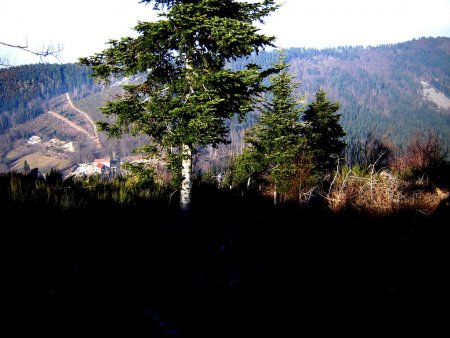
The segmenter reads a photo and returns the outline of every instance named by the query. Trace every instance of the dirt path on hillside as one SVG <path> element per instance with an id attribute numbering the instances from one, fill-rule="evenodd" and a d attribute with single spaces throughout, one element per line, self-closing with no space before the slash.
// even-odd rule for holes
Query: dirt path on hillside
<path id="1" fill-rule="evenodd" d="M 90 133 L 73 122 L 62 116 L 56 112 L 52 111 L 50 111 L 46 112 L 54 117 L 59 119 L 65 123 L 69 125 L 73 128 L 86 135 L 90 138 L 94 138 L 93 137 Z"/>
<path id="2" fill-rule="evenodd" d="M 95 123 L 89 115 L 85 112 L 76 107 L 73 103 L 70 97 L 69 93 L 66 93 L 66 97 L 68 102 L 73 109 L 81 114 L 92 124 L 95 136 L 93 137 L 96 143 L 98 149 L 102 148 L 102 146 L 99 140 L 99 136 L 96 123 Z"/>

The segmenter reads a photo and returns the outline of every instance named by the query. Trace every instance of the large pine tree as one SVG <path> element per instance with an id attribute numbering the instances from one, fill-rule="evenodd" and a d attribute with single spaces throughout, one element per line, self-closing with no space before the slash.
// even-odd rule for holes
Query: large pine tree
<path id="1" fill-rule="evenodd" d="M 166 149 L 179 149 L 178 159 L 181 163 L 181 174 L 181 209 L 189 209 L 191 198 L 192 151 L 198 146 L 226 142 L 228 131 L 225 121 L 237 113 L 242 117 L 252 109 L 255 97 L 264 90 L 262 80 L 267 74 L 254 65 L 248 65 L 245 70 L 234 71 L 224 68 L 227 61 L 243 57 L 272 44 L 274 38 L 259 34 L 253 23 L 262 20 L 278 7 L 273 0 L 266 0 L 256 3 L 228 0 L 143 0 L 144 3 L 154 3 L 154 9 L 162 11 L 161 20 L 154 22 L 140 22 L 134 29 L 139 33 L 136 38 L 126 37 L 118 41 L 112 40 L 108 49 L 91 57 L 79 59 L 81 63 L 92 67 L 95 78 L 107 81 L 112 76 L 126 76 L 143 73 L 147 77 L 143 83 L 123 86 L 127 93 L 120 100 L 107 103 L 103 110 L 104 114 L 117 116 L 114 123 L 100 125 L 111 136 L 118 136 L 125 132 L 149 134 L 152 142 L 147 149 L 153 149 L 157 146 Z"/>

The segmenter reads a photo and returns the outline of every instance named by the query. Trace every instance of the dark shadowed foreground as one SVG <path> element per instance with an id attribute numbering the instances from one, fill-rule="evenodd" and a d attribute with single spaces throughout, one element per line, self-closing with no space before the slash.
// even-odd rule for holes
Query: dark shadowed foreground
<path id="1" fill-rule="evenodd" d="M 370 333 L 392 324 L 402 332 L 427 324 L 427 330 L 437 329 L 446 317 L 448 289 L 448 260 L 443 258 L 448 251 L 448 201 L 431 217 L 409 212 L 379 219 L 354 213 L 333 214 L 320 208 L 302 209 L 291 206 L 272 207 L 270 202 L 253 196 L 238 196 L 207 188 L 195 192 L 196 198 L 191 215 L 180 215 L 175 207 L 156 203 L 125 208 L 107 204 L 81 208 L 75 211 L 56 211 L 44 206 L 2 210 L 2 244 L 6 264 L 2 268 L 2 304 L 7 316 L 5 323 L 13 325 L 15 336 L 27 331 L 37 334 L 55 334 L 61 337 L 76 333 L 80 336 L 167 337 L 299 337 L 307 333 L 344 332 Z"/>

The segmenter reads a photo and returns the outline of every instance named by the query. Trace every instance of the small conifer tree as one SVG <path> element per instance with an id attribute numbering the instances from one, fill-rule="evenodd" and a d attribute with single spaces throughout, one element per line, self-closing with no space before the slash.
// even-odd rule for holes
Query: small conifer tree
<path id="1" fill-rule="evenodd" d="M 295 171 L 295 160 L 302 148 L 303 140 L 300 120 L 303 109 L 300 104 L 302 97 L 297 98 L 294 93 L 299 84 L 294 82 L 293 78 L 288 71 L 288 65 L 285 60 L 285 54 L 281 52 L 278 61 L 273 67 L 279 72 L 270 78 L 270 92 L 272 96 L 264 105 L 258 121 L 245 135 L 245 141 L 252 146 L 245 150 L 240 159 L 240 166 L 248 168 L 255 172 L 265 171 L 272 178 L 274 185 L 274 195 L 276 204 L 278 191 L 285 193 L 288 187 L 289 179 Z"/>
<path id="2" fill-rule="evenodd" d="M 340 156 L 345 146 L 345 142 L 341 140 L 345 135 L 344 131 L 339 123 L 340 114 L 336 114 L 340 107 L 338 102 L 332 102 L 327 99 L 325 90 L 320 89 L 315 95 L 315 101 L 310 103 L 304 113 L 303 119 L 305 126 L 305 138 L 308 151 L 312 156 L 316 167 L 316 171 L 330 170 L 335 166 L 338 156 Z"/>

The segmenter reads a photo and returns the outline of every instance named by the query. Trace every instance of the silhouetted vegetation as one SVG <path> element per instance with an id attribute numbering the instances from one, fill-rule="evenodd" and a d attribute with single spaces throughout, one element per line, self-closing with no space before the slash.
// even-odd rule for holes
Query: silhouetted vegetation
<path id="1" fill-rule="evenodd" d="M 27 322 L 35 332 L 57 333 L 60 326 L 78 334 L 86 331 L 143 336 L 199 337 L 278 336 L 298 332 L 328 333 L 331 328 L 323 323 L 332 323 L 333 332 L 347 332 L 362 324 L 367 332 L 386 326 L 412 330 L 422 323 L 433 330 L 443 324 L 446 288 L 445 249 L 448 244 L 449 186 L 440 181 L 424 180 L 423 168 L 419 176 L 409 175 L 406 181 L 400 173 L 356 165 L 352 167 L 341 166 L 329 176 L 317 177 L 317 173 L 304 173 L 304 182 L 318 185 L 308 200 L 288 200 L 276 207 L 257 186 L 230 189 L 225 183 L 219 188 L 213 175 L 199 176 L 195 182 L 191 214 L 180 213 L 176 193 L 156 179 L 156 172 L 137 168 L 137 175 L 104 181 L 94 177 L 87 180 L 61 180 L 58 172 L 47 173 L 46 178 L 14 173 L 0 175 L 1 210 L 3 235 L 7 240 L 9 266 L 6 271 L 8 313 L 13 319 Z M 448 164 L 441 162 L 439 171 L 448 172 Z M 17 325 L 16 332 L 28 329 Z M 430 144 L 426 137 L 419 144 Z"/>

